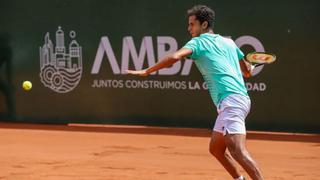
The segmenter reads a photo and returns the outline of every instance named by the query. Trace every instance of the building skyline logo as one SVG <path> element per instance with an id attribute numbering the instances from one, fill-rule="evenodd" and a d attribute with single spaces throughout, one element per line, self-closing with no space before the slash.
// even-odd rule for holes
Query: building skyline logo
<path id="1" fill-rule="evenodd" d="M 49 31 L 45 34 L 43 46 L 39 48 L 40 52 L 40 79 L 43 85 L 58 93 L 66 93 L 71 91 L 77 86 L 81 79 L 82 73 L 82 48 L 75 39 L 76 35 L 75 31 L 70 31 L 69 35 L 71 40 L 67 49 L 65 46 L 65 37 L 64 32 L 60 26 L 56 32 L 56 42 L 55 40 L 56 47 L 50 38 Z"/>

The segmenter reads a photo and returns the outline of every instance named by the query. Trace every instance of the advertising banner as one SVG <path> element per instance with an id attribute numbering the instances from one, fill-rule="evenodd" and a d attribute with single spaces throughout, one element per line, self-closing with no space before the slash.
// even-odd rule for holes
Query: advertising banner
<path id="1" fill-rule="evenodd" d="M 216 13 L 214 28 L 215 33 L 232 39 L 245 54 L 252 51 L 271 52 L 277 55 L 277 61 L 273 64 L 261 66 L 253 78 L 244 79 L 252 101 L 251 111 L 247 119 L 247 129 L 252 130 L 319 132 L 320 124 L 320 112 L 319 99 L 320 85 L 318 69 L 320 62 L 318 55 L 320 35 L 318 1 L 290 1 L 290 7 L 286 1 L 181 1 L 113 0 L 107 1 L 73 0 L 31 1 L 3 0 L 0 7 L 0 42 L 2 94 L 0 94 L 2 119 L 9 119 L 6 113 L 17 121 L 48 123 L 98 123 L 131 124 L 211 128 L 214 124 L 217 113 L 201 75 L 191 59 L 182 60 L 170 67 L 161 70 L 147 77 L 138 77 L 126 75 L 125 70 L 129 69 L 138 70 L 151 66 L 167 54 L 175 51 L 184 46 L 191 38 L 187 30 L 188 19 L 186 11 L 194 5 L 203 4 L 210 6 Z M 20 87 L 24 80 L 32 81 L 33 88 L 29 91 L 25 91 Z"/>

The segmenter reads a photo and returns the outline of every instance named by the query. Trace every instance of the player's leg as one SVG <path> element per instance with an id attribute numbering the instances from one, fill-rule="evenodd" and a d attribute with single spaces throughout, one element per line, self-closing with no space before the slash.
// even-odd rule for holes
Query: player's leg
<path id="1" fill-rule="evenodd" d="M 210 153 L 218 160 L 229 173 L 235 179 L 241 176 L 239 172 L 236 167 L 235 162 L 232 158 L 228 152 L 227 154 L 225 140 L 223 134 L 219 132 L 213 131 L 210 142 L 209 149 Z"/>
<path id="2" fill-rule="evenodd" d="M 246 148 L 245 142 L 246 138 L 246 135 L 242 134 L 229 134 L 227 133 L 224 137 L 226 145 L 233 158 L 241 165 L 253 180 L 262 180 L 263 178 L 260 169 L 259 169 L 257 164 L 254 160 L 250 155 Z"/>

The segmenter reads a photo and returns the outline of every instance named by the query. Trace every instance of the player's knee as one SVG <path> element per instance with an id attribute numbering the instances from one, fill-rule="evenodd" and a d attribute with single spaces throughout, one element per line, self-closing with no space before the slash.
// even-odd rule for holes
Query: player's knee
<path id="1" fill-rule="evenodd" d="M 216 151 L 213 147 L 210 146 L 209 149 L 210 154 L 214 156 L 215 156 L 217 152 Z"/>
<path id="2" fill-rule="evenodd" d="M 219 149 L 215 147 L 210 146 L 209 149 L 210 154 L 217 158 L 219 158 L 225 155 L 223 154 L 226 152 L 219 150 L 221 149 Z"/>

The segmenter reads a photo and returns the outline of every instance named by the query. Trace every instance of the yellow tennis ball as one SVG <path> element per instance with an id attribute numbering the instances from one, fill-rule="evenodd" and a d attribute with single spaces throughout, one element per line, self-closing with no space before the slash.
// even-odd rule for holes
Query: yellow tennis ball
<path id="1" fill-rule="evenodd" d="M 23 89 L 27 91 L 29 91 L 32 87 L 32 83 L 29 81 L 24 81 L 22 85 Z"/>

